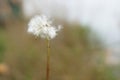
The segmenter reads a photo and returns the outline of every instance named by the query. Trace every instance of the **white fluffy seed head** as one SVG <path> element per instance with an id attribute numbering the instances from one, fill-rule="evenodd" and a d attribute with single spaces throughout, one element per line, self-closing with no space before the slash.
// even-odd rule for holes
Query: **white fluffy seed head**
<path id="1" fill-rule="evenodd" d="M 49 20 L 46 16 L 42 15 L 43 16 L 37 15 L 31 19 L 28 25 L 28 32 L 33 34 L 34 35 L 38 37 L 49 39 L 49 40 L 54 38 L 57 34 L 57 32 L 61 30 L 62 27 L 60 26 L 56 27 L 52 25 L 52 21 Z"/>

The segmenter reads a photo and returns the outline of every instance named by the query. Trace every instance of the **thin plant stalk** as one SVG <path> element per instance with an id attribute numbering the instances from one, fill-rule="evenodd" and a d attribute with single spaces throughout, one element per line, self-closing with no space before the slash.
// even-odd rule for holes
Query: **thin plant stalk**
<path id="1" fill-rule="evenodd" d="M 49 80 L 50 76 L 50 41 L 51 40 L 47 39 L 47 58 L 46 71 L 46 80 Z"/>

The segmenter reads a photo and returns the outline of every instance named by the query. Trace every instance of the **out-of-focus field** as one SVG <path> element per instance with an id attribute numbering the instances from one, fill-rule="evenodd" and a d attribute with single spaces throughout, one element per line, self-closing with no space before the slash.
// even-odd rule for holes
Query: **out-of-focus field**
<path id="1" fill-rule="evenodd" d="M 92 46 L 90 43 L 88 38 L 88 34 L 90 34 L 90 33 L 89 29 L 81 27 L 79 26 L 81 25 L 73 24 L 69 24 L 66 22 L 61 22 L 64 28 L 63 29 L 55 39 L 51 40 L 51 53 L 50 74 L 50 80 L 116 80 L 114 74 L 112 74 L 112 70 L 110 68 L 106 66 L 104 62 L 105 56 L 105 51 L 100 47 L 98 41 L 97 43 L 97 39 L 93 41 Z M 40 38 L 36 38 L 32 35 L 27 33 L 27 27 L 28 21 L 22 20 L 13 19 L 11 20 L 6 22 L 6 26 L 1 28 L 0 31 L 0 58 L 1 64 L 5 65 L 2 67 L 2 70 L 0 66 L 0 71 L 1 77 L 0 75 L 0 80 L 45 80 L 46 74 L 46 61 L 47 45 L 46 40 Z"/>

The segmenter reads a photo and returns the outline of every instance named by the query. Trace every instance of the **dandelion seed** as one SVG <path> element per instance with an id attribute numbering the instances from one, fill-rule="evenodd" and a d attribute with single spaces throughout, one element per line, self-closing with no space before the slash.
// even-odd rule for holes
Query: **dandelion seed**
<path id="1" fill-rule="evenodd" d="M 60 26 L 56 27 L 52 25 L 52 21 L 49 20 L 46 16 L 42 15 L 43 16 L 37 15 L 31 19 L 28 25 L 28 32 L 33 34 L 34 35 L 38 37 L 49 39 L 49 40 L 55 38 L 57 34 L 57 32 L 61 30 L 62 27 Z"/>

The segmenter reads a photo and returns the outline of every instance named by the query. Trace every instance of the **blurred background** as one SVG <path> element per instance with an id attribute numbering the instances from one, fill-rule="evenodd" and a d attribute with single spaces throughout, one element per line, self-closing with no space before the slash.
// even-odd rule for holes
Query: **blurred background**
<path id="1" fill-rule="evenodd" d="M 120 80 L 120 42 L 120 11 L 119 6 L 120 0 L 0 0 L 0 80 L 45 80 L 46 74 L 46 62 L 47 44 L 45 40 L 40 38 L 35 38 L 34 36 L 27 33 L 28 23 L 31 18 L 35 15 L 39 15 L 43 14 L 50 17 L 55 25 L 61 25 L 64 27 L 55 39 L 51 40 L 51 52 L 50 75 L 50 80 Z"/>

